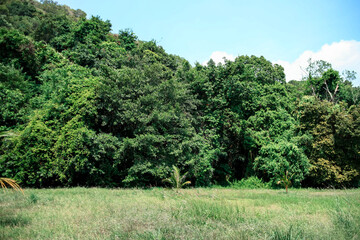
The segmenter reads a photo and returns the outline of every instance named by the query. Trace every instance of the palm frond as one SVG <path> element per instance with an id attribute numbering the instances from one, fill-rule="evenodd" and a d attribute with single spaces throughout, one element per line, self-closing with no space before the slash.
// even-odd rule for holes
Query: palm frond
<path id="1" fill-rule="evenodd" d="M 8 178 L 0 178 L 0 184 L 1 186 L 4 191 L 7 190 L 7 185 L 8 185 L 13 189 L 16 191 L 18 191 L 22 192 L 23 195 L 24 193 L 22 189 L 19 185 L 20 184 L 17 184 L 15 180 Z"/>
<path id="2" fill-rule="evenodd" d="M 192 183 L 190 182 L 192 181 L 187 181 L 183 183 L 182 186 L 184 186 Z"/>
<path id="3" fill-rule="evenodd" d="M 181 181 L 184 181 L 188 173 L 187 171 L 181 178 Z"/>
<path id="4" fill-rule="evenodd" d="M 172 177 L 165 179 L 162 180 L 163 183 L 168 183 L 172 185 L 172 187 L 175 183 L 176 185 L 176 183 Z"/>

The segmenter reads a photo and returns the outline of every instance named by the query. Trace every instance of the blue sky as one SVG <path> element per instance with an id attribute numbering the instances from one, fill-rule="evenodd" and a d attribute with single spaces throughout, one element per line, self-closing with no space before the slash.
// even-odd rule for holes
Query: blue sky
<path id="1" fill-rule="evenodd" d="M 141 40 L 155 40 L 169 53 L 181 56 L 193 63 L 197 61 L 201 63 L 208 61 L 211 57 L 219 63 L 224 55 L 230 60 L 239 55 L 250 55 L 263 56 L 272 62 L 282 64 L 285 68 L 286 73 L 291 79 L 300 78 L 301 70 L 299 65 L 304 65 L 308 57 L 321 58 L 332 63 L 335 69 L 339 70 L 348 69 L 359 72 L 355 85 L 360 85 L 360 1 L 340 0 L 315 1 L 267 0 L 240 1 L 230 0 L 184 0 L 180 1 L 162 0 L 147 1 L 143 0 L 120 1 L 110 0 L 58 0 L 58 4 L 65 4 L 75 9 L 81 9 L 89 15 L 98 15 L 104 20 L 111 20 L 113 32 L 117 33 L 120 29 L 131 28 Z"/>

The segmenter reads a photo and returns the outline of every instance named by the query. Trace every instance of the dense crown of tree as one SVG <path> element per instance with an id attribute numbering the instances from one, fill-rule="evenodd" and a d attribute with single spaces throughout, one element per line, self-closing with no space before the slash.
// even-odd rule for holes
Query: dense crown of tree
<path id="1" fill-rule="evenodd" d="M 7 134 L 0 135 L 0 176 L 14 178 L 24 186 L 42 187 L 55 186 L 164 186 L 162 180 L 168 177 L 172 171 L 172 166 L 176 166 L 183 172 L 187 172 L 193 186 L 206 186 L 212 184 L 225 184 L 233 180 L 256 176 L 274 184 L 286 173 L 292 176 L 293 186 L 340 187 L 359 187 L 360 173 L 360 89 L 351 85 L 355 72 L 346 71 L 342 76 L 325 61 L 310 61 L 304 81 L 286 83 L 283 67 L 268 61 L 263 57 L 239 56 L 235 60 L 216 65 L 211 59 L 206 66 L 198 64 L 192 66 L 183 58 L 166 53 L 155 41 L 141 42 L 129 28 L 116 34 L 111 33 L 111 23 L 96 17 L 87 18 L 85 13 L 51 1 L 15 0 L 3 0 L 0 7 L 0 131 Z"/>

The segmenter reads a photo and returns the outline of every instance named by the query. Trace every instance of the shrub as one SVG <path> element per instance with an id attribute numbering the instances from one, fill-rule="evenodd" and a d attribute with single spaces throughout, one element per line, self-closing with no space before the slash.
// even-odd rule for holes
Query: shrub
<path id="1" fill-rule="evenodd" d="M 239 189 L 256 189 L 263 188 L 267 189 L 270 188 L 270 184 L 268 183 L 264 183 L 262 180 L 255 176 L 252 176 L 246 179 L 244 178 L 239 181 L 237 180 L 231 183 L 230 187 L 232 188 Z"/>

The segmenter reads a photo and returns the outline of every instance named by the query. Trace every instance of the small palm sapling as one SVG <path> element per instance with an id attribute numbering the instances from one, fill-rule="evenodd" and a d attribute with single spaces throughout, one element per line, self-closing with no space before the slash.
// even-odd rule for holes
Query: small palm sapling
<path id="1" fill-rule="evenodd" d="M 291 179 L 294 175 L 293 173 L 290 177 L 288 172 L 286 169 L 286 171 L 280 179 L 278 180 L 277 184 L 281 184 L 285 187 L 286 191 L 287 194 L 288 192 L 288 187 L 292 186 L 291 185 Z"/>
<path id="2" fill-rule="evenodd" d="M 189 181 L 184 182 L 187 174 L 188 172 L 181 176 L 180 171 L 176 166 L 173 166 L 173 171 L 170 177 L 162 180 L 164 181 L 162 182 L 166 182 L 171 184 L 173 188 L 179 189 L 186 185 L 191 184 L 191 182 Z"/>

